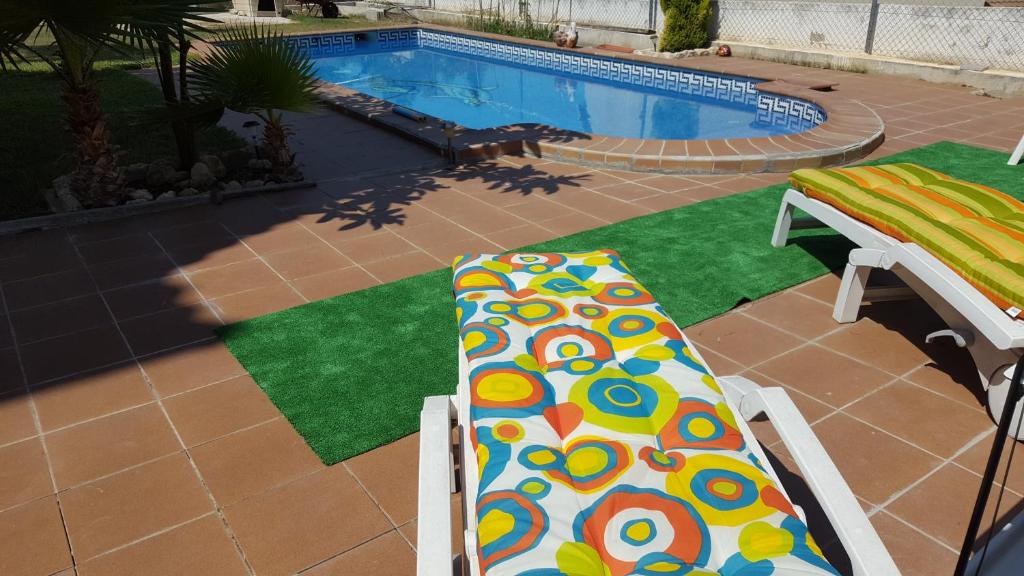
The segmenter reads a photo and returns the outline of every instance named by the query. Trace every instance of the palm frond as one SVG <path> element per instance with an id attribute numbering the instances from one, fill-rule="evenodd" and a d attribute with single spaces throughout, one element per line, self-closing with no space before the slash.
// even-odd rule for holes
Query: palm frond
<path id="1" fill-rule="evenodd" d="M 30 39 L 46 27 L 52 31 L 61 30 L 66 37 L 74 37 L 82 42 L 123 52 L 125 46 L 142 47 L 157 35 L 183 27 L 188 35 L 194 35 L 205 30 L 203 23 L 214 22 L 206 14 L 216 11 L 214 0 L 0 0 L 0 57 L 16 67 L 21 52 L 32 50 Z"/>
<path id="2" fill-rule="evenodd" d="M 287 42 L 281 32 L 254 26 L 228 29 L 218 34 L 208 53 L 192 65 L 192 86 L 204 97 L 222 102 L 227 108 L 246 113 L 271 110 L 307 111 L 315 103 L 314 92 L 317 81 L 313 64 L 307 53 Z"/>

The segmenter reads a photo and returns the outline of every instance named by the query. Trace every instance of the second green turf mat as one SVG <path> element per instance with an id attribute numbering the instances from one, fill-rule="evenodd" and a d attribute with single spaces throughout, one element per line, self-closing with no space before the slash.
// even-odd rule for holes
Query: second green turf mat
<path id="1" fill-rule="evenodd" d="M 332 464 L 416 432 L 424 396 L 453 393 L 457 382 L 456 329 L 450 270 L 443 269 L 223 327 L 219 332 L 230 350 L 325 463 Z M 528 250 L 558 251 L 609 248 L 617 250 L 638 278 L 683 327 L 726 312 L 740 303 L 756 299 L 813 278 L 844 265 L 851 244 L 827 230 L 793 232 L 789 246 L 773 250 L 769 241 L 785 184 L 681 207 L 621 222 L 532 246 Z M 1006 166 L 1006 154 L 957 144 L 938 143 L 885 158 L 877 162 L 915 162 L 960 178 L 993 186 L 1021 198 L 1024 169 Z"/>

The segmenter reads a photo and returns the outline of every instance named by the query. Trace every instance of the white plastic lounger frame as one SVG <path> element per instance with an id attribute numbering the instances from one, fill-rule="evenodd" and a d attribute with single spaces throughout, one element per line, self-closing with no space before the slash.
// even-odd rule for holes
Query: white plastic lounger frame
<path id="1" fill-rule="evenodd" d="M 456 396 L 426 397 L 421 417 L 418 520 L 417 576 L 480 575 L 476 552 L 476 517 L 471 511 L 477 495 L 476 459 L 468 440 L 469 393 L 465 357 L 460 345 L 460 379 Z M 785 489 L 746 422 L 767 417 L 773 424 L 834 529 L 848 556 L 855 576 L 899 576 L 899 571 L 856 498 L 803 417 L 783 388 L 762 388 L 743 376 L 716 378 L 723 390 L 729 407 L 742 418 L 737 420 L 741 433 L 779 488 L 785 494 Z M 457 424 L 462 452 L 460 456 L 461 469 L 465 556 L 453 558 L 450 495 L 456 492 L 456 481 L 453 469 L 453 446 L 451 429 L 453 423 Z M 703 362 L 697 350 L 691 346 L 691 351 Z M 803 510 L 797 507 L 798 513 L 803 517 Z"/>
<path id="2" fill-rule="evenodd" d="M 1011 155 L 1008 164 L 1011 165 L 1015 165 L 1019 163 L 1024 155 L 1024 136 L 1022 136 L 1020 141 Z"/>
<path id="3" fill-rule="evenodd" d="M 798 191 L 791 189 L 784 194 L 771 244 L 776 247 L 785 246 L 790 228 L 828 226 L 861 246 L 850 253 L 835 304 L 833 316 L 839 323 L 855 322 L 862 301 L 889 299 L 905 296 L 899 289 L 888 288 L 872 289 L 866 286 L 871 269 L 892 270 L 907 286 L 911 294 L 922 297 L 950 328 L 927 335 L 928 343 L 939 337 L 952 337 L 957 345 L 970 351 L 987 394 L 990 414 L 1000 415 L 1007 395 L 1013 365 L 1024 351 L 1024 321 L 1016 320 L 1003 311 L 951 269 L 917 244 L 902 242 L 846 215 L 828 204 L 808 197 Z M 797 207 L 810 215 L 815 222 L 793 221 L 793 212 Z M 1016 407 L 1015 418 L 1019 417 L 1024 401 Z"/>

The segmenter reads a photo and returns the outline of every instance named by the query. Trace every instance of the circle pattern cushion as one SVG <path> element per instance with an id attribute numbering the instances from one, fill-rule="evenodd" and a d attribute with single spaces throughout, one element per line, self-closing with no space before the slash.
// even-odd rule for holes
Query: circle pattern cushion
<path id="1" fill-rule="evenodd" d="M 835 575 L 785 494 L 759 463 L 717 383 L 680 330 L 613 250 L 582 252 L 467 255 L 455 259 L 454 289 L 470 421 L 468 435 L 475 458 L 463 463 L 468 483 L 466 496 L 475 500 L 476 560 L 485 576 L 654 576 L 716 574 L 727 576 Z"/>

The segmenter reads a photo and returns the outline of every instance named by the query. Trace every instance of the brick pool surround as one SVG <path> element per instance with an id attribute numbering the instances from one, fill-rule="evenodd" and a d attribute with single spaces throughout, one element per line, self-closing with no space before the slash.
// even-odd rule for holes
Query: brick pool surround
<path id="1" fill-rule="evenodd" d="M 764 80 L 755 87 L 761 92 L 801 99 L 819 106 L 826 114 L 825 122 L 801 133 L 757 138 L 738 138 L 707 140 L 671 140 L 624 138 L 576 132 L 538 124 L 520 124 L 480 130 L 456 126 L 452 140 L 456 160 L 468 161 L 522 154 L 581 165 L 663 173 L 695 173 L 788 172 L 798 168 L 839 165 L 863 158 L 884 141 L 884 122 L 874 111 L 865 105 L 834 92 L 821 92 L 783 78 L 764 78 L 744 72 L 741 76 Z M 442 120 L 430 117 L 421 122 L 394 114 L 391 103 L 336 84 L 320 81 L 317 88 L 319 98 L 334 109 L 359 117 L 443 151 L 447 150 L 448 140 L 442 127 Z M 685 59 L 679 62 L 591 48 L 577 48 L 576 53 L 733 76 L 738 75 L 731 67 L 732 59 L 715 57 Z M 552 43 L 503 36 L 429 24 L 415 24 L 344 30 L 347 33 L 374 32 L 387 29 L 424 29 L 560 51 Z"/>

